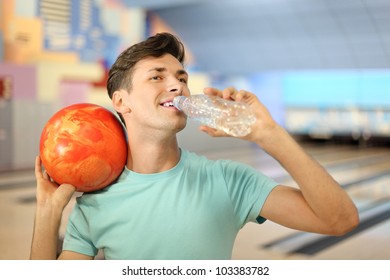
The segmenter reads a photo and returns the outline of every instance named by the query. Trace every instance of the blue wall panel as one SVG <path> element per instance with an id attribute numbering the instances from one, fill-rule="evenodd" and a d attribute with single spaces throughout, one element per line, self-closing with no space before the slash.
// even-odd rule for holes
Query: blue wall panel
<path id="1" fill-rule="evenodd" d="M 357 96 L 357 82 L 358 78 L 354 74 L 345 72 L 301 72 L 299 73 L 288 73 L 284 75 L 283 82 L 283 99 L 286 106 L 307 107 L 323 108 L 330 107 L 339 107 L 348 106 L 356 102 Z"/>
<path id="2" fill-rule="evenodd" d="M 371 108 L 375 107 L 390 108 L 390 71 L 337 71 L 333 72 L 329 71 L 316 71 L 314 72 L 285 73 L 283 80 L 283 101 L 286 106 L 294 107 L 333 108 L 342 108 L 354 106 L 361 108 Z"/>

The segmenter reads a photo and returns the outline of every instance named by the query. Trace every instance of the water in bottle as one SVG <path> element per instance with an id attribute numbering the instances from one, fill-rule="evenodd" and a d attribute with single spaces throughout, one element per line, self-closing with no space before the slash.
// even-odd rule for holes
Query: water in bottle
<path id="1" fill-rule="evenodd" d="M 247 135 L 251 132 L 251 126 L 255 123 L 256 119 L 249 106 L 245 103 L 228 100 L 214 96 L 209 96 L 202 94 L 192 95 L 188 97 L 182 96 L 178 96 L 174 98 L 173 103 L 176 108 L 184 112 L 188 117 L 205 125 L 217 129 L 222 130 L 228 134 L 233 136 L 240 137 Z"/>

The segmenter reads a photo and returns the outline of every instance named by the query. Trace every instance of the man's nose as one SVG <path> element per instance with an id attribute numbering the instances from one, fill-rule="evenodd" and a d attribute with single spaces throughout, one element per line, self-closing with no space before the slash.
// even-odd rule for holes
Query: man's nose
<path id="1" fill-rule="evenodd" d="M 183 86 L 181 82 L 177 80 L 176 81 L 172 81 L 169 86 L 168 89 L 169 92 L 175 92 L 175 93 L 177 92 L 181 94 L 182 90 L 183 90 Z"/>

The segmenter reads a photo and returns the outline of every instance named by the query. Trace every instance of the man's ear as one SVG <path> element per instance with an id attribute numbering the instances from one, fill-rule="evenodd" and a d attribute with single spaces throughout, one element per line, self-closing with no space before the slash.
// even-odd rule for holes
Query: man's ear
<path id="1" fill-rule="evenodd" d="M 116 111 L 122 114 L 122 115 L 126 113 L 130 113 L 131 111 L 130 107 L 126 104 L 124 96 L 124 94 L 128 94 L 126 91 L 122 90 L 118 90 L 113 93 L 112 100 L 113 106 L 115 110 Z"/>

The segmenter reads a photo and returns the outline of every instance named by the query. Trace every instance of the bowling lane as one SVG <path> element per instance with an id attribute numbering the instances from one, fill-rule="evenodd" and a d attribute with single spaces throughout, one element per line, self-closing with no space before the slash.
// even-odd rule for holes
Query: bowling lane
<path id="1" fill-rule="evenodd" d="M 344 187 L 358 206 L 362 221 L 359 231 L 342 240 L 327 238 L 323 236 L 309 233 L 303 233 L 281 227 L 269 221 L 262 226 L 250 225 L 243 229 L 237 239 L 234 254 L 235 258 L 254 259 L 268 257 L 274 259 L 363 259 L 369 255 L 376 254 L 373 252 L 356 252 L 350 249 L 346 252 L 341 253 L 345 244 L 356 244 L 351 246 L 359 247 L 359 241 L 374 234 L 379 235 L 378 242 L 390 242 L 390 237 L 386 231 L 390 216 L 390 171 L 389 150 L 380 148 L 360 150 L 348 149 L 335 151 L 322 149 L 318 150 L 314 147 L 310 147 L 310 151 Z M 390 254 L 388 250 L 381 249 L 378 253 L 377 259 L 390 259 Z M 295 185 L 293 181 L 287 175 L 281 183 Z M 301 247 L 308 252 L 315 250 L 312 254 L 296 252 Z M 374 247 L 380 248 L 382 246 L 374 239 L 370 241 L 375 243 Z M 278 177 L 277 170 L 274 174 Z M 281 180 L 284 176 L 278 176 Z"/>
<path id="2" fill-rule="evenodd" d="M 311 259 L 327 260 L 336 259 L 370 260 L 389 260 L 390 258 L 390 237 L 390 220 L 376 225 L 367 230 L 347 239 L 336 246 L 332 246 L 312 256 Z M 301 257 L 305 259 L 305 256 Z"/>
<path id="3" fill-rule="evenodd" d="M 21 187 L 19 188 L 0 189 L 0 229 L 1 227 L 0 236 L 0 259 L 27 259 L 31 242 L 32 230 L 34 219 L 35 204 L 26 202 L 35 196 L 35 189 L 30 187 L 30 188 Z"/>

